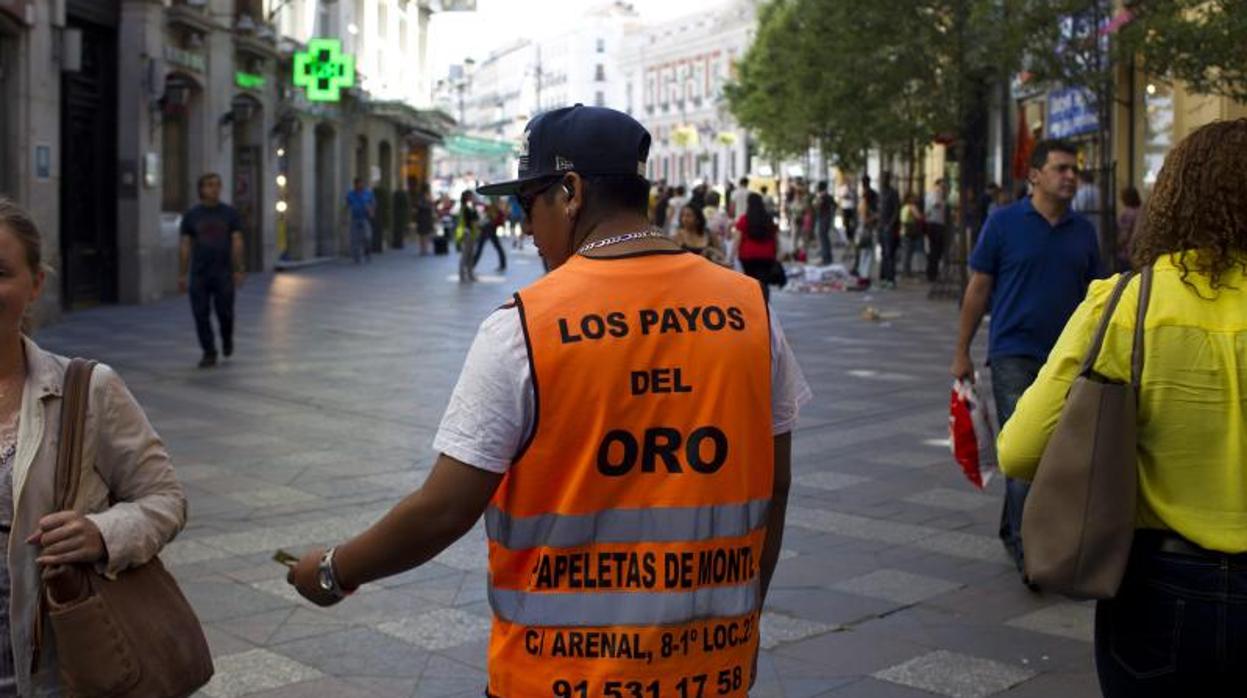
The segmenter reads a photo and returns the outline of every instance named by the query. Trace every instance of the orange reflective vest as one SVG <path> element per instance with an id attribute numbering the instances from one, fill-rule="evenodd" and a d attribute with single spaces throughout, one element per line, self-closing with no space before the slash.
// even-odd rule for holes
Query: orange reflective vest
<path id="1" fill-rule="evenodd" d="M 769 318 L 758 283 L 691 254 L 652 254 L 612 259 L 572 258 L 562 267 L 516 295 L 529 352 L 537 409 L 534 431 L 500 485 L 486 513 L 490 568 L 489 597 L 494 617 L 489 654 L 489 693 L 500 698 L 582 698 L 746 696 L 759 635 L 760 563 L 773 480 Z"/>

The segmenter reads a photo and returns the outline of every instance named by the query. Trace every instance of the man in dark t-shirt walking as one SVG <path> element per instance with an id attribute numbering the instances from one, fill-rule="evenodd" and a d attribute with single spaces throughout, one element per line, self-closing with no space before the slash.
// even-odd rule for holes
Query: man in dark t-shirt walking
<path id="1" fill-rule="evenodd" d="M 206 368 L 217 364 L 217 353 L 210 318 L 211 309 L 215 308 L 221 336 L 223 354 L 228 358 L 233 352 L 233 321 L 235 288 L 241 285 L 243 278 L 243 243 L 241 217 L 236 209 L 220 201 L 221 179 L 216 173 L 207 173 L 199 179 L 198 188 L 201 201 L 183 216 L 180 226 L 181 232 L 179 290 L 189 292 L 198 337 L 203 353 L 199 368 Z"/>

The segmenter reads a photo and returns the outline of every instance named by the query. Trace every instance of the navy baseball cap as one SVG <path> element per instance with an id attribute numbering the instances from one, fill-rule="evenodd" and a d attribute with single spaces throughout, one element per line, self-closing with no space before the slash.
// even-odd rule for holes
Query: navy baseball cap
<path id="1" fill-rule="evenodd" d="M 604 107 L 590 107 L 578 104 L 538 114 L 527 124 L 521 144 L 517 179 L 483 186 L 476 191 L 487 196 L 517 194 L 524 184 L 573 171 L 583 175 L 630 175 L 643 178 L 651 141 L 650 133 L 636 120 L 624 113 Z"/>

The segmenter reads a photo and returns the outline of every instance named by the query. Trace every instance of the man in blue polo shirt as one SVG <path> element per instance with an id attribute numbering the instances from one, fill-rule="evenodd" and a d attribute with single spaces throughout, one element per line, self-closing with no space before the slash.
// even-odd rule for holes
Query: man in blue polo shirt
<path id="1" fill-rule="evenodd" d="M 358 177 L 353 180 L 353 189 L 346 195 L 346 203 L 350 217 L 350 248 L 352 257 L 355 264 L 359 264 L 362 257 L 365 262 L 370 262 L 370 254 L 372 233 L 371 220 L 376 212 L 376 201 L 372 190 L 367 188 L 363 179 Z"/>
<path id="2" fill-rule="evenodd" d="M 1089 282 L 1103 275 L 1098 240 L 1093 224 L 1069 208 L 1078 188 L 1076 154 L 1072 144 L 1048 139 L 1037 144 L 1031 157 L 1029 176 L 1033 195 L 996 211 L 987 219 L 970 261 L 972 275 L 962 304 L 959 336 L 951 371 L 955 378 L 973 378 L 974 368 L 970 353 L 971 342 L 989 306 L 992 312 L 988 357 L 1000 425 L 1010 418 L 1020 397 L 1033 382 L 1072 313 L 1084 298 Z M 1021 534 L 1022 513 L 1029 483 L 1008 478 L 999 536 L 1021 572 L 1023 557 Z"/>

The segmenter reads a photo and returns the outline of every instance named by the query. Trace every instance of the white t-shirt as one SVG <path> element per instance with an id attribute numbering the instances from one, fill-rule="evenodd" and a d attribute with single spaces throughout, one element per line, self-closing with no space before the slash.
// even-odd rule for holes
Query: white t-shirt
<path id="1" fill-rule="evenodd" d="M 747 188 L 741 187 L 733 192 L 732 198 L 734 205 L 734 211 L 736 218 L 745 215 L 748 197 L 751 192 Z"/>
<path id="2" fill-rule="evenodd" d="M 839 204 L 842 210 L 852 210 L 856 211 L 858 204 L 858 196 L 856 188 L 846 183 L 839 186 L 838 193 Z"/>
<path id="3" fill-rule="evenodd" d="M 933 191 L 926 192 L 925 199 L 925 205 L 926 211 L 925 215 L 927 222 L 938 225 L 945 225 L 947 217 L 947 203 L 938 191 Z"/>
<path id="4" fill-rule="evenodd" d="M 434 440 L 432 448 L 457 460 L 487 471 L 505 473 L 532 430 L 536 417 L 535 398 L 528 354 L 518 309 L 507 305 L 488 316 L 481 325 L 465 360 L 464 366 Z M 797 421 L 799 408 L 811 399 L 812 393 L 773 312 L 770 308 L 773 435 L 791 432 Z"/>

